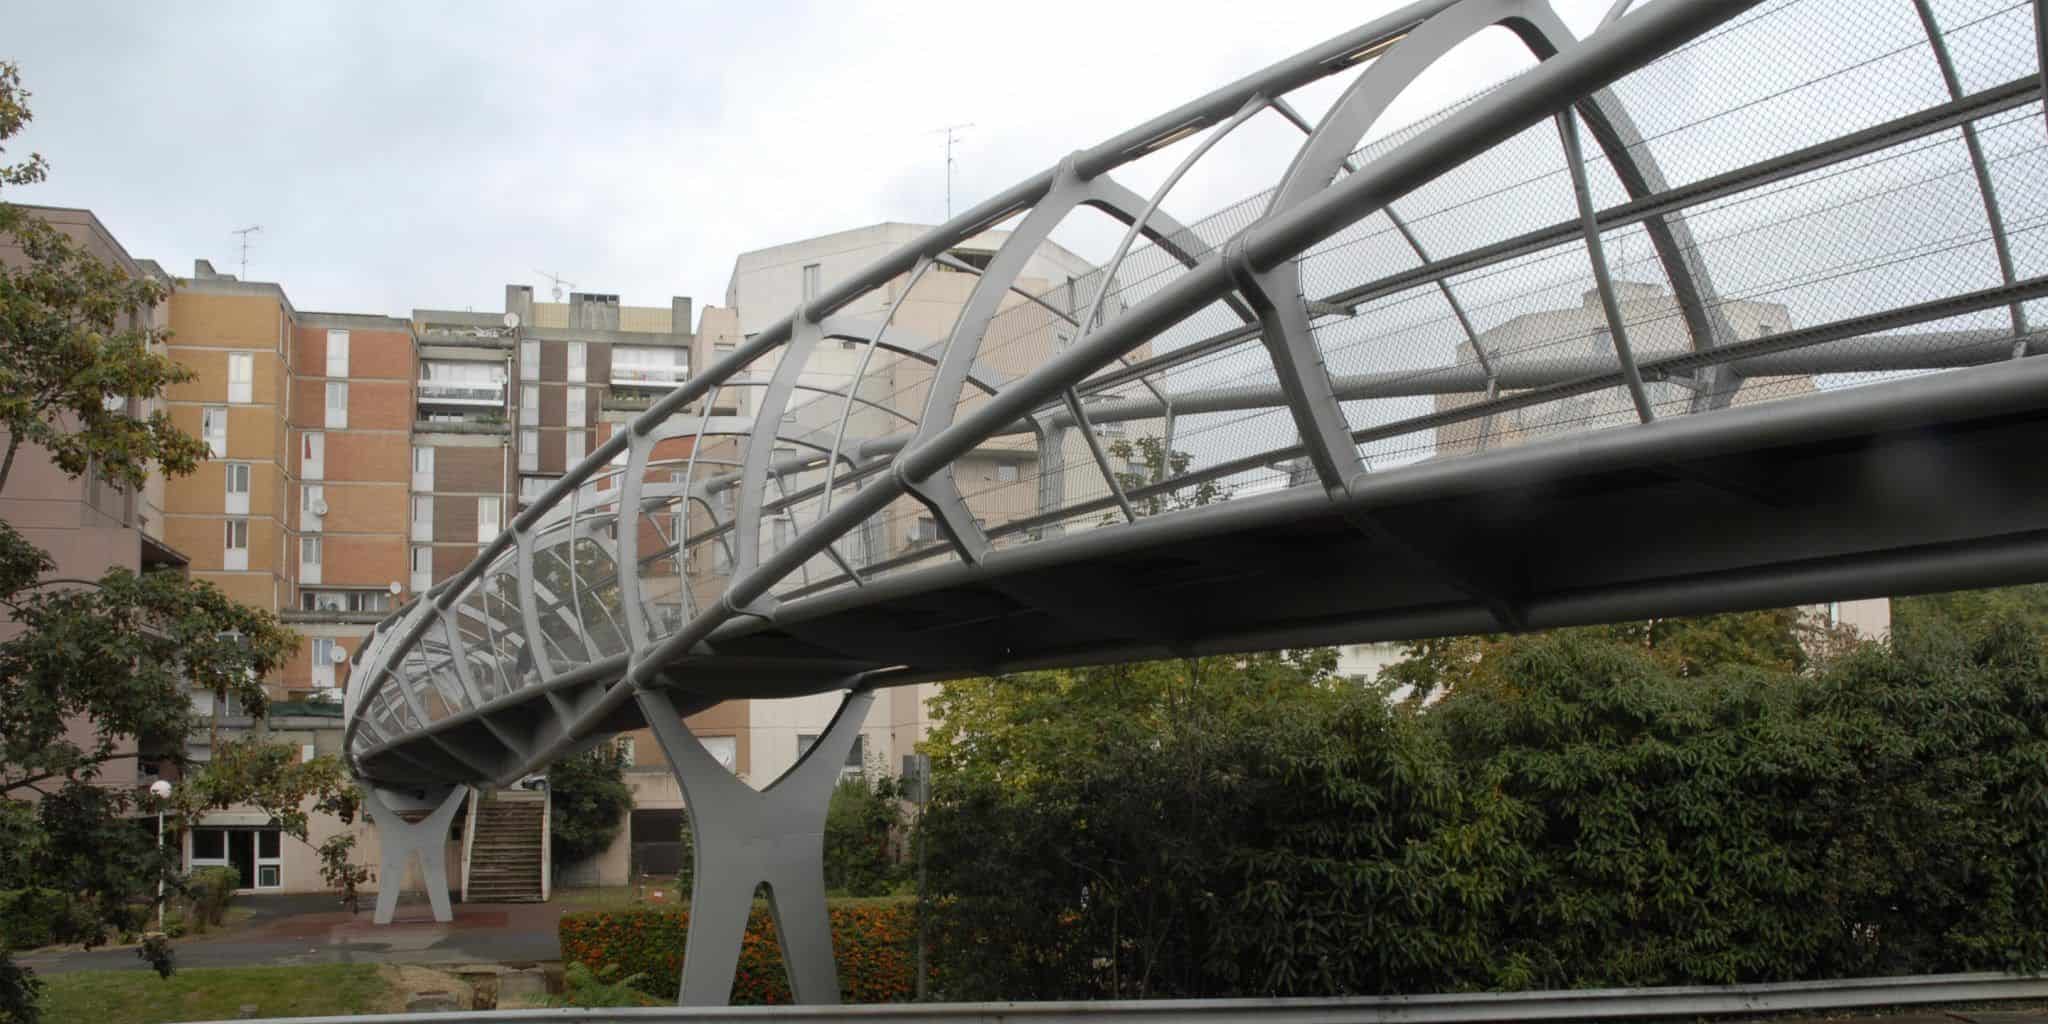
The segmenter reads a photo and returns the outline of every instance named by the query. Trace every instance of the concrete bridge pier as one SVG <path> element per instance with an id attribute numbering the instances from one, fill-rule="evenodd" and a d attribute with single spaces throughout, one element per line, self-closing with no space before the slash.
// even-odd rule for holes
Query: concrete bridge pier
<path id="1" fill-rule="evenodd" d="M 824 732 L 791 769 L 761 791 L 754 790 L 719 763 L 685 727 L 672 701 L 660 691 L 644 690 L 636 695 L 650 726 L 680 782 L 693 833 L 694 881 L 679 1000 L 683 1006 L 722 1006 L 728 1003 L 756 887 L 764 882 L 795 1001 L 802 1004 L 837 1004 L 840 996 L 825 897 L 822 835 L 829 799 L 871 703 L 872 690 L 851 691 Z"/>
<path id="2" fill-rule="evenodd" d="M 469 792 L 466 786 L 457 785 L 431 790 L 425 799 L 361 783 L 365 812 L 378 829 L 380 856 L 377 898 L 373 920 L 378 926 L 391 923 L 412 856 L 419 856 L 424 884 L 436 922 L 453 921 L 445 853 L 450 825 Z M 425 817 L 411 823 L 401 816 L 400 810 L 429 810 Z"/>

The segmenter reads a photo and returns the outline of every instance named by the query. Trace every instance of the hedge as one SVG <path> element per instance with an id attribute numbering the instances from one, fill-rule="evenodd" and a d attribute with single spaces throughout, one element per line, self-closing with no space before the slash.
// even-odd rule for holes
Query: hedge
<path id="1" fill-rule="evenodd" d="M 60 891 L 46 888 L 0 889 L 0 951 L 32 949 L 52 944 L 66 931 L 65 925 L 75 912 L 72 898 Z"/>
<path id="2" fill-rule="evenodd" d="M 677 996 L 687 929 L 687 910 L 635 908 L 622 910 L 581 912 L 562 915 L 558 935 L 565 962 L 581 962 L 595 972 L 616 964 L 621 978 L 639 974 L 636 986 L 656 997 L 672 1000 Z M 828 901 L 842 1000 L 848 1003 L 904 1002 L 913 998 L 915 987 L 915 901 L 905 899 L 845 899 Z M 775 928 L 765 902 L 756 902 L 745 934 L 731 999 L 734 1005 L 789 1004 L 792 1000 Z"/>

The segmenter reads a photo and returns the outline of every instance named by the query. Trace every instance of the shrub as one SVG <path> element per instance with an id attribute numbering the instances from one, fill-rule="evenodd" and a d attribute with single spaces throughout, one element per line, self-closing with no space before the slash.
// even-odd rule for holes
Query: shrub
<path id="1" fill-rule="evenodd" d="M 241 880 L 238 871 L 230 867 L 208 867 L 193 871 L 187 881 L 190 911 L 187 915 L 189 927 L 193 932 L 202 934 L 211 926 L 221 924 Z"/>
<path id="2" fill-rule="evenodd" d="M 864 775 L 839 781 L 831 795 L 824 831 L 824 863 L 826 888 L 855 898 L 887 895 L 899 874 L 894 847 L 894 833 L 902 822 L 895 781 L 885 778 L 871 780 Z"/>
<path id="3" fill-rule="evenodd" d="M 564 961 L 583 966 L 601 978 L 609 971 L 625 975 L 647 994 L 672 1002 L 677 994 L 687 931 L 687 910 L 634 908 L 622 910 L 564 914 L 558 927 Z M 847 1003 L 907 1002 L 914 994 L 915 906 L 909 900 L 831 900 L 829 909 L 842 998 Z M 735 1005 L 787 1004 L 792 1000 L 774 926 L 765 902 L 756 903 L 745 934 L 731 999 Z"/>
<path id="4" fill-rule="evenodd" d="M 45 888 L 0 890 L 0 949 L 31 949 L 59 942 L 69 933 L 68 923 L 76 911 L 70 896 L 58 890 Z"/>
<path id="5" fill-rule="evenodd" d="M 598 1008 L 634 1007 L 656 1005 L 656 1000 L 638 987 L 644 976 L 637 973 L 620 979 L 618 966 L 614 964 L 595 970 L 580 961 L 572 961 L 566 965 L 564 973 L 564 994 L 547 1000 L 551 1007 Z"/>
<path id="6" fill-rule="evenodd" d="M 549 769 L 550 813 L 549 829 L 552 859 L 556 874 L 606 850 L 622 831 L 634 800 L 623 776 L 625 761 L 621 746 L 606 743 L 587 752 L 560 760 Z"/>

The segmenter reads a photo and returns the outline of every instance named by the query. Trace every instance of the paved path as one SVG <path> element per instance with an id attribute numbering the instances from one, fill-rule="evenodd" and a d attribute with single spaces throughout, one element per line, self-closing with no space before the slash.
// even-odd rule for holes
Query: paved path
<path id="1" fill-rule="evenodd" d="M 176 964 L 181 967 L 274 966 L 326 963 L 519 963 L 559 959 L 557 924 L 565 909 L 547 904 L 456 904 L 453 923 L 435 923 L 425 902 L 401 903 L 395 921 L 390 926 L 373 926 L 367 904 L 360 915 L 334 909 L 331 895 L 244 897 L 235 906 L 248 906 L 255 914 L 232 930 L 215 936 L 190 936 L 174 941 Z M 17 961 L 44 973 L 95 970 L 148 970 L 130 946 L 90 950 L 54 950 L 20 956 Z"/>

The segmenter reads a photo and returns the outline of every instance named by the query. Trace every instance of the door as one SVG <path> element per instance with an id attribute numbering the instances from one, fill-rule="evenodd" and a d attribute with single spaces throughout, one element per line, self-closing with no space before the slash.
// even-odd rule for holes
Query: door
<path id="1" fill-rule="evenodd" d="M 256 831 L 235 828 L 227 833 L 228 861 L 239 877 L 239 886 L 243 889 L 253 888 L 256 883 L 255 848 Z"/>

